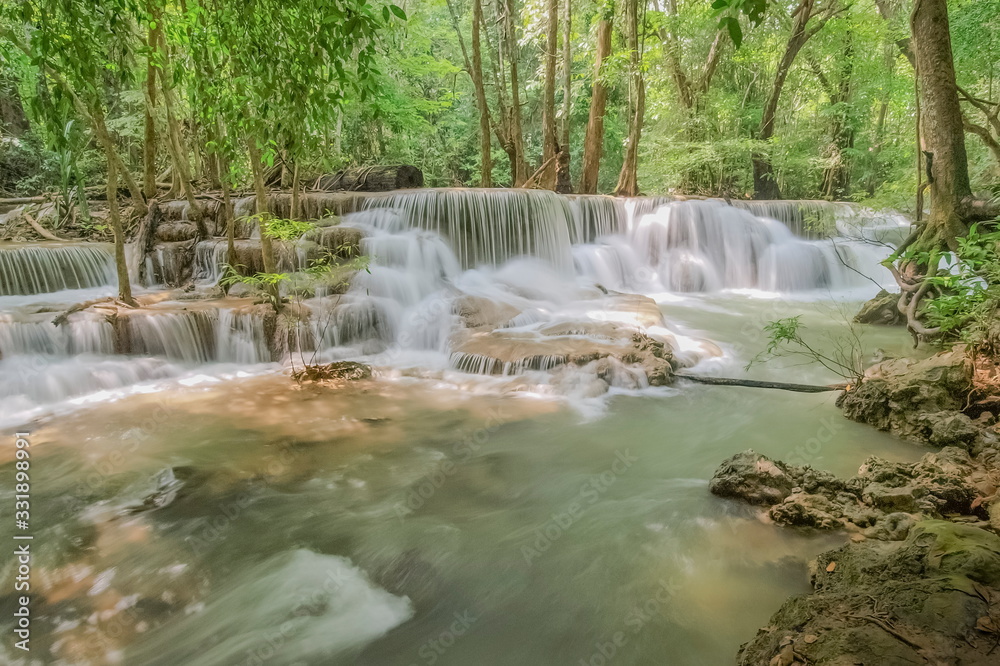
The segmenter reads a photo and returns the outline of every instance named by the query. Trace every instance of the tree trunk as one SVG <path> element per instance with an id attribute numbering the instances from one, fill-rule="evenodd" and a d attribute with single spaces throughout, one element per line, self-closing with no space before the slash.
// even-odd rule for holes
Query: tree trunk
<path id="1" fill-rule="evenodd" d="M 597 32 L 597 44 L 589 115 L 585 135 L 583 162 L 579 192 L 587 194 L 597 193 L 600 162 L 602 157 L 604 137 L 604 120 L 607 98 L 607 87 L 604 80 L 605 72 L 605 61 L 611 53 L 612 19 L 613 7 L 608 6 L 598 25 Z"/>
<path id="2" fill-rule="evenodd" d="M 815 31 L 807 31 L 807 25 L 815 9 L 815 0 L 801 0 L 794 13 L 792 30 L 782 57 L 779 62 L 768 98 L 766 102 L 756 139 L 762 142 L 769 141 L 773 136 L 778 103 L 788 74 L 796 58 L 802 47 Z M 756 199 L 780 199 L 781 195 L 769 156 L 763 153 L 752 153 L 754 189 Z"/>
<path id="3" fill-rule="evenodd" d="M 641 69 L 641 55 L 639 50 L 638 27 L 638 0 L 626 0 L 625 17 L 629 55 L 630 91 L 629 128 L 625 156 L 615 191 L 615 196 L 638 196 L 639 190 L 637 179 L 638 152 L 644 116 L 645 100 L 644 78 Z"/>
<path id="4" fill-rule="evenodd" d="M 849 154 L 854 145 L 854 130 L 850 122 L 849 112 L 844 108 L 850 103 L 852 91 L 853 62 L 854 58 L 851 34 L 845 36 L 845 46 L 842 59 L 840 78 L 836 86 L 824 82 L 824 86 L 827 90 L 831 105 L 834 109 L 831 130 L 831 138 L 829 159 L 831 163 L 824 171 L 821 188 L 824 198 L 832 200 L 844 200 L 850 194 L 850 178 L 851 174 Z M 818 74 L 823 74 L 815 64 Z"/>
<path id="5" fill-rule="evenodd" d="M 473 0 L 473 10 L 471 35 L 472 59 L 472 76 L 480 119 L 481 187 L 488 188 L 492 187 L 492 166 L 490 113 L 486 95 L 483 77 L 482 58 L 480 34 L 482 20 L 482 0 Z"/>
<path id="6" fill-rule="evenodd" d="M 109 218 L 114 236 L 115 258 L 118 286 L 119 299 L 130 305 L 135 305 L 132 295 L 125 252 L 125 241 L 118 200 L 118 182 L 116 160 L 110 155 L 106 155 L 108 160 L 107 197 L 109 209 Z"/>
<path id="7" fill-rule="evenodd" d="M 558 45 L 558 0 L 546 0 L 546 47 L 544 57 L 544 85 L 542 110 L 543 116 L 543 162 L 542 173 L 539 179 L 540 186 L 545 189 L 555 189 L 557 165 L 554 159 L 559 152 L 555 112 L 556 60 Z"/>
<path id="8" fill-rule="evenodd" d="M 257 213 L 261 239 L 262 259 L 265 273 L 275 274 L 277 270 L 272 240 L 268 233 L 268 222 L 270 217 L 261 154 L 253 138 L 248 138 L 248 152 L 253 174 Z M 281 303 L 277 284 L 270 284 L 267 289 L 267 293 L 275 309 L 280 311 Z"/>
<path id="9" fill-rule="evenodd" d="M 572 110 L 572 56 L 571 41 L 572 19 L 572 0 L 563 0 L 563 40 L 562 44 L 563 86 L 563 95 L 562 112 L 560 122 L 560 150 L 557 164 L 558 168 L 556 190 L 561 193 L 572 193 L 572 184 L 570 172 L 570 118 Z"/>
<path id="10" fill-rule="evenodd" d="M 511 157 L 512 161 L 511 168 L 514 187 L 520 187 L 528 178 L 522 124 L 522 114 L 519 85 L 518 47 L 516 33 L 516 26 L 519 22 L 516 7 L 516 0 L 504 0 L 505 8 L 503 19 L 505 56 L 508 62 L 511 91 L 511 102 L 509 127 L 512 152 Z"/>
<path id="11" fill-rule="evenodd" d="M 387 191 L 422 187 L 424 182 L 422 171 L 413 165 L 376 165 L 365 167 L 356 167 L 344 169 L 336 174 L 322 177 L 316 181 L 316 189 L 327 191 L 347 190 L 352 191 Z"/>
<path id="12" fill-rule="evenodd" d="M 189 217 L 196 223 L 201 238 L 206 238 L 208 234 L 201 214 L 201 210 L 195 198 L 187 155 L 181 133 L 180 123 L 176 115 L 176 109 L 171 73 L 169 52 L 165 37 L 161 31 L 159 38 L 159 52 L 162 58 L 159 70 L 159 77 L 167 118 L 168 146 L 183 195 L 189 204 Z M 162 22 L 162 12 L 158 9 L 154 9 L 151 14 L 158 25 Z"/>
<path id="13" fill-rule="evenodd" d="M 964 137 L 964 129 L 953 60 L 946 0 L 916 0 L 911 18 L 912 42 L 920 93 L 922 149 L 929 162 L 927 170 L 930 176 L 931 211 L 919 243 L 928 247 L 941 243 L 954 250 L 956 239 L 967 231 L 961 216 L 963 201 L 972 196 Z"/>
<path id="14" fill-rule="evenodd" d="M 235 266 L 237 261 L 235 245 L 235 217 L 234 208 L 231 199 L 231 182 L 230 167 L 225 154 L 221 150 L 218 154 L 218 162 L 220 170 L 220 183 L 222 191 L 223 201 L 223 210 L 226 221 L 227 249 L 227 264 L 230 266 Z"/>
<path id="15" fill-rule="evenodd" d="M 157 193 L 156 178 L 156 132 L 153 114 L 156 98 L 156 69 L 154 59 L 154 54 L 159 42 L 159 34 L 162 28 L 158 20 L 153 27 L 149 27 L 147 45 L 150 51 L 147 57 L 146 92 L 145 117 L 143 156 L 144 178 L 143 189 L 147 200 L 155 197 Z"/>
<path id="16" fill-rule="evenodd" d="M 289 217 L 294 220 L 299 219 L 300 213 L 299 171 L 299 164 L 297 160 L 293 166 L 291 185 L 291 196 L 290 213 Z"/>

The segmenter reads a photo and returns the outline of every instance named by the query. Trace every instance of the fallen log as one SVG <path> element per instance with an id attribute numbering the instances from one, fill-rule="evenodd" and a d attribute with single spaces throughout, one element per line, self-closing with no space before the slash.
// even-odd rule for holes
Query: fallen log
<path id="1" fill-rule="evenodd" d="M 822 385 L 815 385 L 775 382 L 741 379 L 699 376 L 678 374 L 674 377 L 704 384 L 715 385 L 737 386 L 772 389 L 810 393 L 848 390 L 849 384 Z"/>
<path id="2" fill-rule="evenodd" d="M 61 242 L 66 241 L 66 239 L 57 236 L 53 234 L 40 225 L 28 212 L 23 212 L 22 216 L 35 231 L 44 238 L 49 240 Z"/>
<path id="3" fill-rule="evenodd" d="M 339 190 L 376 192 L 423 187 L 424 181 L 422 171 L 413 165 L 377 165 L 375 166 L 347 168 L 335 174 L 322 176 L 317 179 L 313 189 L 323 191 L 335 191 Z"/>
<path id="4" fill-rule="evenodd" d="M 42 195 L 43 196 L 28 197 L 0 198 L 0 205 L 5 206 L 13 206 L 40 203 L 46 203 L 51 200 L 49 197 Z"/>

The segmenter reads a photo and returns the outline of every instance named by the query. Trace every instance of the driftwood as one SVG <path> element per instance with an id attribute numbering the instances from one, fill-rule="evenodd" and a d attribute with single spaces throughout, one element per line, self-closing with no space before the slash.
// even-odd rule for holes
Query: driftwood
<path id="1" fill-rule="evenodd" d="M 46 203 L 50 201 L 50 198 L 44 196 L 28 197 L 6 198 L 0 198 L 0 206 L 13 206 L 40 203 Z"/>
<path id="2" fill-rule="evenodd" d="M 824 385 L 814 385 L 774 382 L 743 379 L 698 376 L 677 374 L 676 377 L 704 384 L 776 389 L 797 392 L 813 393 L 844 390 L 848 389 L 848 384 Z"/>
<path id="3" fill-rule="evenodd" d="M 382 165 L 376 166 L 349 168 L 345 169 L 335 174 L 322 176 L 315 181 L 314 189 L 322 191 L 335 191 L 339 190 L 358 191 L 385 191 L 423 187 L 424 181 L 422 171 L 415 166 L 407 165 Z"/>
<path id="4" fill-rule="evenodd" d="M 55 235 L 42 227 L 32 216 L 32 215 L 25 211 L 21 215 L 36 232 L 44 238 L 54 241 L 64 241 L 66 240 Z"/>

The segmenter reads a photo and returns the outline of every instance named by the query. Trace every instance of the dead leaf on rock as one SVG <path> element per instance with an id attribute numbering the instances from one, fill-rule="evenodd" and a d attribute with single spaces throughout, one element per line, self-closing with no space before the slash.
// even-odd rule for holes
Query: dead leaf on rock
<path id="1" fill-rule="evenodd" d="M 1000 633 L 1000 628 L 992 618 L 988 616 L 982 616 L 977 620 L 976 629 L 985 633 Z"/>
<path id="2" fill-rule="evenodd" d="M 804 636 L 804 639 L 803 639 L 806 644 L 812 644 L 814 643 L 818 640 L 818 636 L 813 634 L 809 634 Z"/>

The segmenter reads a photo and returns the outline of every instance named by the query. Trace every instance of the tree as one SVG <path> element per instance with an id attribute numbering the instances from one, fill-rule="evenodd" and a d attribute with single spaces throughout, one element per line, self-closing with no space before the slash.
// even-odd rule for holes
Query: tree
<path id="1" fill-rule="evenodd" d="M 792 28 L 782 56 L 779 61 L 756 135 L 756 139 L 762 143 L 769 141 L 774 135 L 775 123 L 779 100 L 792 65 L 802 48 L 816 33 L 820 31 L 829 19 L 840 11 L 837 0 L 830 0 L 824 5 L 818 0 L 801 0 L 792 13 Z M 781 194 L 770 158 L 764 152 L 757 152 L 751 156 L 753 170 L 754 196 L 758 199 L 781 199 Z"/>
<path id="2" fill-rule="evenodd" d="M 615 191 L 615 196 L 636 196 L 640 193 L 637 180 L 638 155 L 645 110 L 645 86 L 642 69 L 639 32 L 638 0 L 626 0 L 625 7 L 626 42 L 629 55 L 629 127 L 624 160 Z"/>
<path id="3" fill-rule="evenodd" d="M 544 189 L 555 189 L 557 170 L 556 160 L 560 150 L 557 133 L 555 106 L 556 66 L 558 43 L 558 0 L 546 0 L 546 43 L 544 57 L 544 90 L 542 106 L 543 120 L 543 151 L 541 171 L 539 182 Z"/>
<path id="4" fill-rule="evenodd" d="M 486 188 L 492 187 L 491 124 L 491 118 L 483 78 L 481 39 L 481 25 L 483 21 L 482 0 L 473 0 L 471 35 L 472 56 L 470 60 L 459 23 L 459 17 L 452 0 L 447 0 L 449 12 L 458 39 L 466 70 L 472 80 L 475 92 L 477 109 L 479 114 L 480 150 L 480 186 Z"/>
<path id="5" fill-rule="evenodd" d="M 503 36 L 501 40 L 503 57 L 506 61 L 509 69 L 511 102 L 508 109 L 509 117 L 507 124 L 508 139 L 507 143 L 511 164 L 511 170 L 514 188 L 524 184 L 528 177 L 524 141 L 521 97 L 519 77 L 519 51 L 516 32 L 519 21 L 516 0 L 503 0 L 502 23 Z"/>
<path id="6" fill-rule="evenodd" d="M 563 91 L 562 109 L 560 120 L 560 149 L 558 158 L 557 191 L 564 193 L 572 192 L 572 188 L 570 172 L 570 118 L 572 110 L 572 48 L 571 44 L 572 24 L 572 0 L 563 0 L 563 33 L 562 56 Z"/>
<path id="7" fill-rule="evenodd" d="M 607 100 L 606 61 L 611 51 L 613 4 L 609 0 L 604 6 L 597 26 L 596 51 L 591 89 L 591 98 L 588 122 L 586 128 L 582 172 L 579 191 L 586 194 L 596 193 L 604 140 L 604 119 Z"/>

